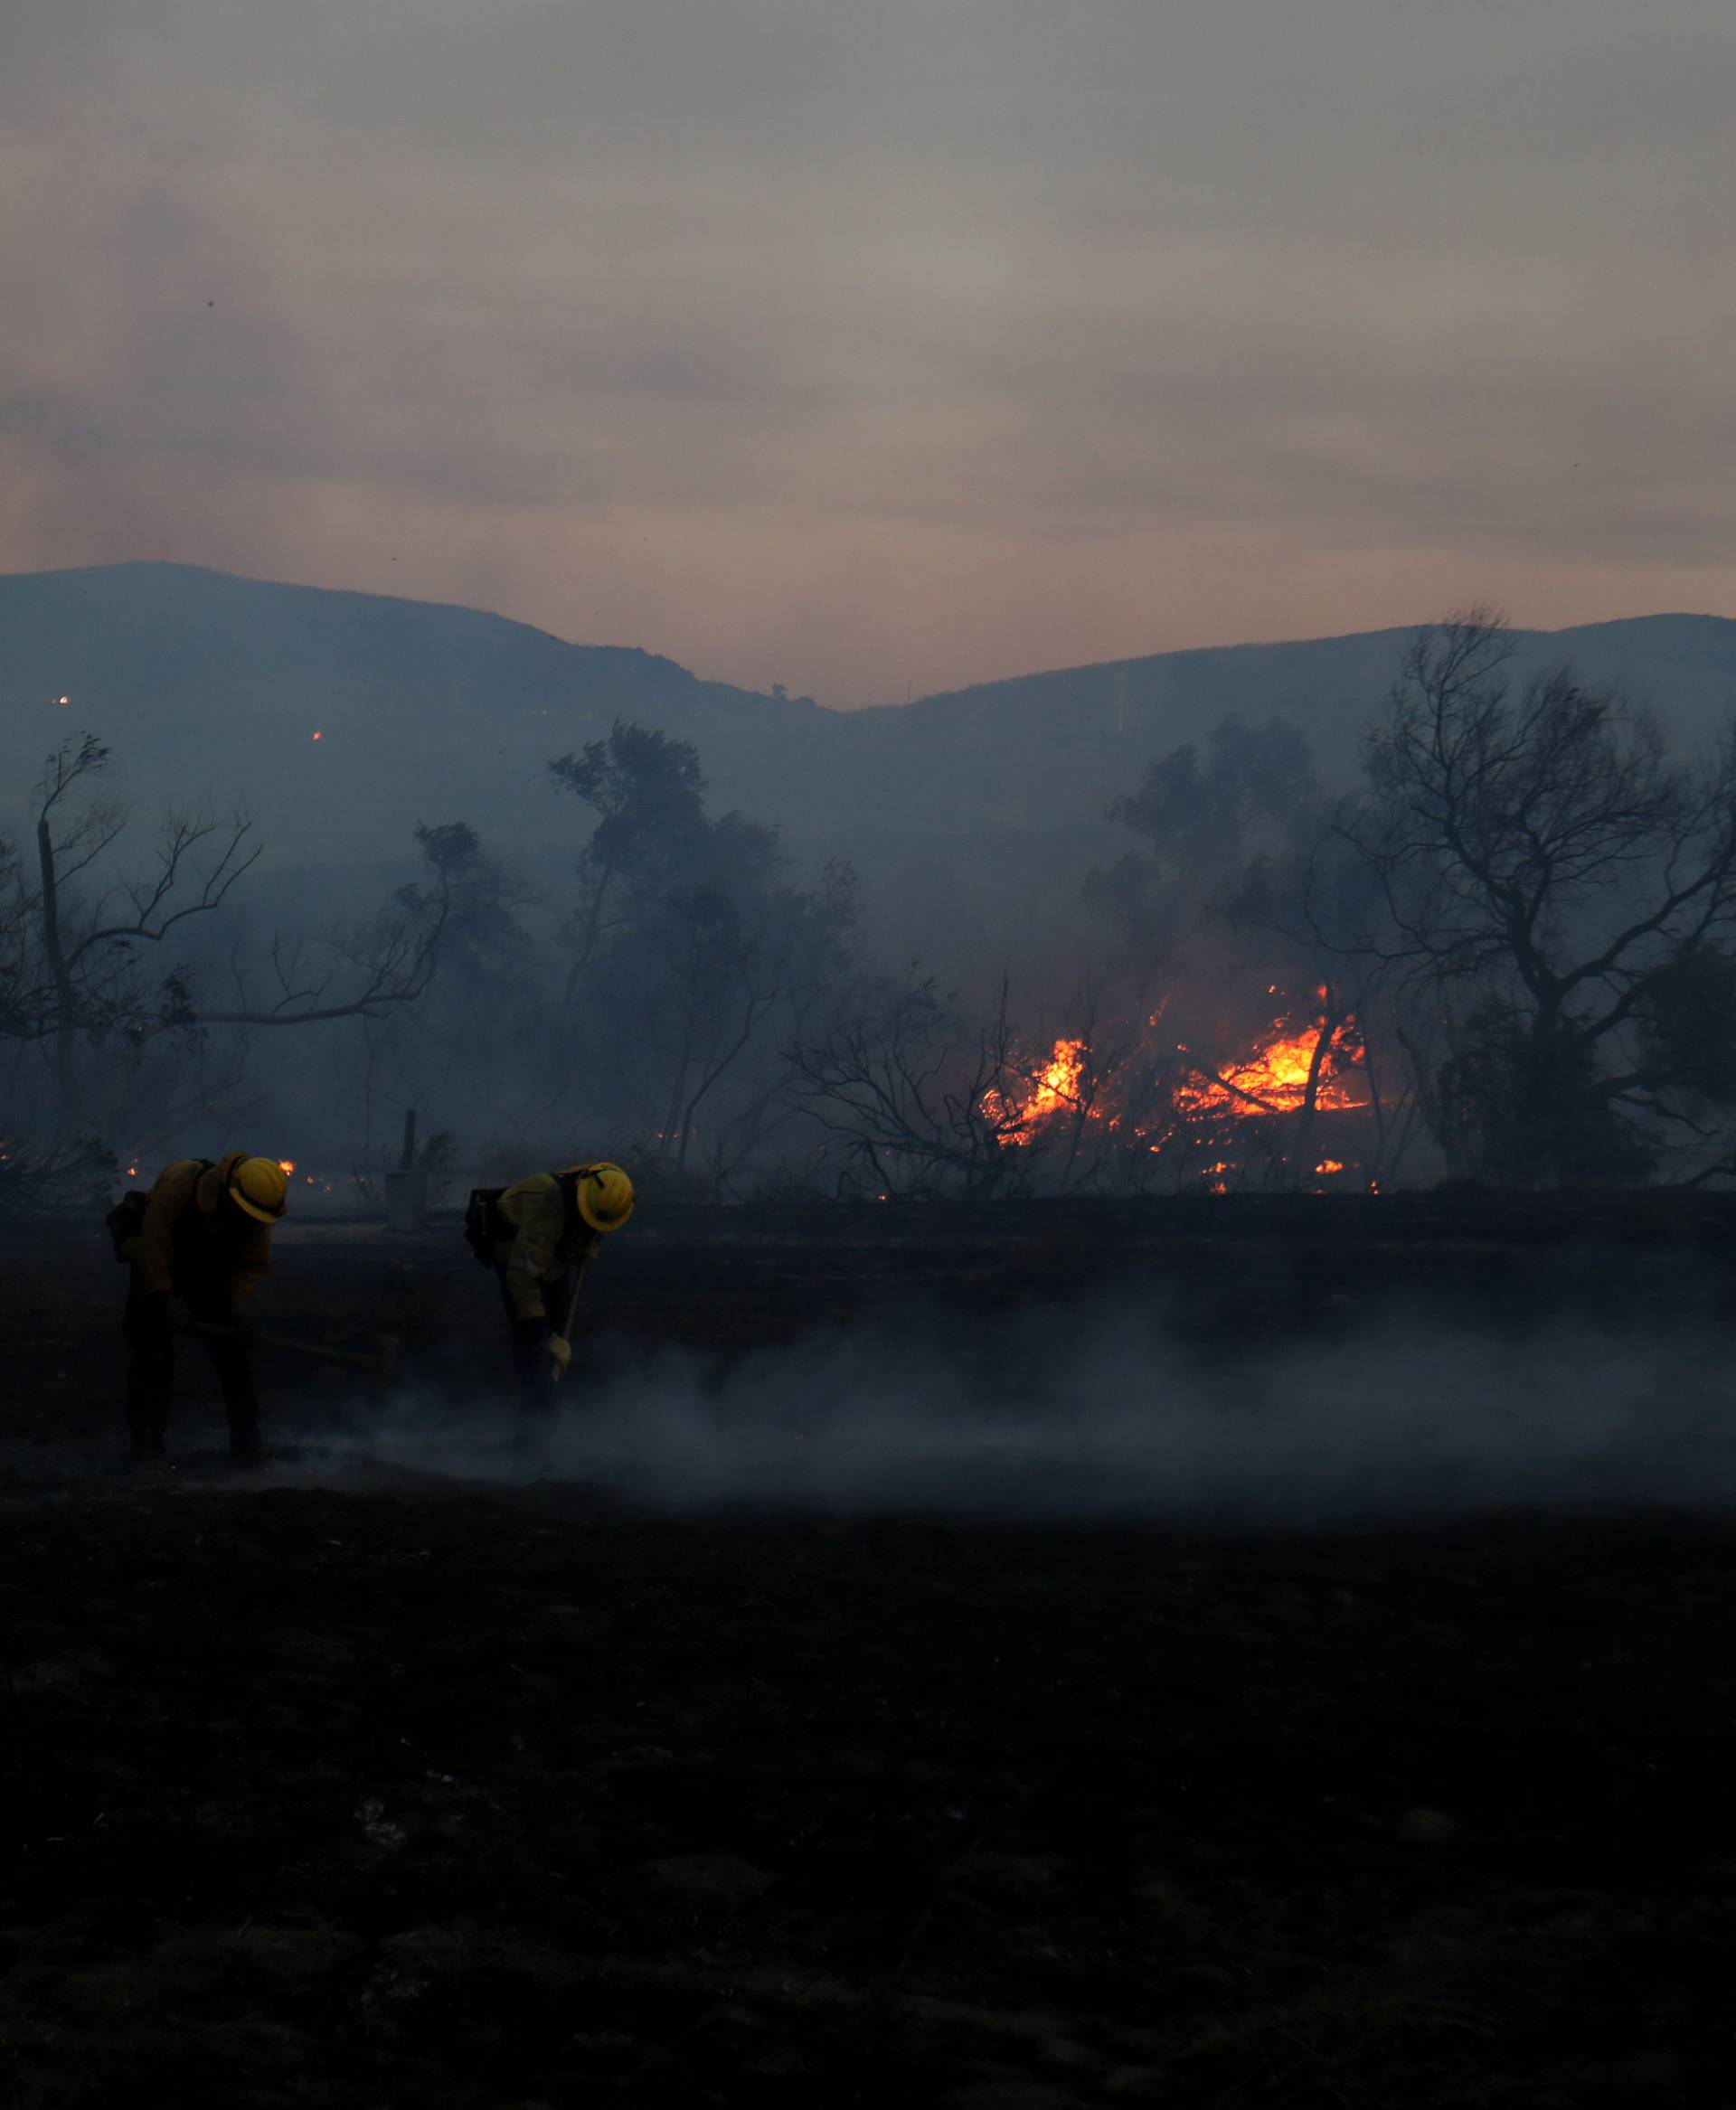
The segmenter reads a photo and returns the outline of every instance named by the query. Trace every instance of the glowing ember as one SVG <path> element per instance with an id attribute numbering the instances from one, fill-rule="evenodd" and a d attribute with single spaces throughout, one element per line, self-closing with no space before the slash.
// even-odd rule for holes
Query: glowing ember
<path id="1" fill-rule="evenodd" d="M 1341 1161 L 1327 1159 L 1316 1164 L 1314 1170 L 1316 1176 L 1329 1176 L 1344 1172 L 1344 1166 Z"/>
<path id="2" fill-rule="evenodd" d="M 293 1173 L 296 1169 L 296 1161 L 277 1161 L 279 1168 L 286 1175 Z"/>
<path id="3" fill-rule="evenodd" d="M 315 730 L 311 736 L 311 739 L 316 742 L 323 739 L 323 731 L 319 730 Z"/>
<path id="4" fill-rule="evenodd" d="M 64 708 L 69 706 L 71 701 L 70 696 L 62 695 L 57 701 L 57 707 Z"/>

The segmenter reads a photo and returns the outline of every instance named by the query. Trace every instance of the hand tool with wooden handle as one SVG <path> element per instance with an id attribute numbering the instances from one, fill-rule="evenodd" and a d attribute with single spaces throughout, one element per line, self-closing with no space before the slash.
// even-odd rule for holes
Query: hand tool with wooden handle
<path id="1" fill-rule="evenodd" d="M 396 1361 L 399 1342 L 392 1337 L 379 1336 L 379 1352 L 373 1356 L 335 1350 L 259 1332 L 245 1338 L 231 1329 L 201 1322 L 196 1330 L 202 1334 L 218 1340 L 284 1351 L 315 1360 L 365 1371 L 382 1386 L 390 1381 Z"/>

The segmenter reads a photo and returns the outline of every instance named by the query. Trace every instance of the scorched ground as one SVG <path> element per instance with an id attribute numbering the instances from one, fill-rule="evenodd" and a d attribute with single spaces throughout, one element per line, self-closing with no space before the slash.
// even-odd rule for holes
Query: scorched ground
<path id="1" fill-rule="evenodd" d="M 1718 1512 L 1526 1511 L 1297 1534 L 1160 1522 L 1014 1524 L 929 1515 L 653 1514 L 565 1482 L 498 1487 L 288 1463 L 249 1481 L 220 1468 L 215 1399 L 191 1373 L 172 1429 L 184 1465 L 165 1481 L 118 1474 L 118 1274 L 94 1240 L 10 1253 L 1 1569 L 7 1861 L 0 1898 L 0 2069 L 20 2110 L 67 2105 L 816 2104 L 1426 2105 L 1727 2103 L 1736 2058 L 1727 1988 L 1736 1939 L 1731 1649 L 1736 1531 Z M 1203 1354 L 1232 1359 L 1250 1333 L 1308 1340 L 1419 1278 L 1468 1320 L 1605 1270 L 1637 1328 L 1672 1323 L 1672 1296 L 1722 1314 L 1730 1227 L 1715 1202 L 1581 1210 L 1421 1201 L 1375 1219 L 1302 1205 L 1217 1214 L 1077 1210 L 806 1222 L 693 1217 L 623 1248 L 597 1318 L 626 1349 L 671 1333 L 726 1357 L 917 1292 L 962 1329 L 1103 1279 L 1175 1292 Z M 383 1313 L 413 1346 L 430 1392 L 501 1380 L 496 1313 L 452 1231 L 399 1241 L 353 1229 L 284 1241 L 274 1279 L 274 1323 L 357 1344 Z M 366 1403 L 297 1373 L 266 1432 L 316 1455 L 323 1430 L 356 1427 Z"/>

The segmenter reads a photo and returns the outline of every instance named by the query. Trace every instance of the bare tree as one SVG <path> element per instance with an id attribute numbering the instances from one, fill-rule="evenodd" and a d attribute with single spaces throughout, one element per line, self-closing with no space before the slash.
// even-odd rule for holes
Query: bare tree
<path id="1" fill-rule="evenodd" d="M 647 1003 L 646 1030 L 652 1042 L 672 1065 L 657 1155 L 679 1173 L 684 1171 L 701 1107 L 744 1053 L 781 994 L 789 949 L 767 932 L 746 929 L 738 905 L 721 888 L 703 887 L 665 901 L 654 935 L 664 972 Z"/>
<path id="2" fill-rule="evenodd" d="M 302 1025 L 358 1016 L 376 1018 L 417 1003 L 430 984 L 439 959 L 444 910 L 437 901 L 422 915 L 386 912 L 354 926 L 333 925 L 322 930 L 272 939 L 267 970 L 255 970 L 238 956 L 231 963 L 231 995 L 221 1001 L 190 1003 L 186 1015 L 192 1022 L 256 1027 Z"/>
<path id="3" fill-rule="evenodd" d="M 932 979 L 891 982 L 878 977 L 854 985 L 816 1029 L 797 1034 L 786 1048 L 798 1102 L 824 1129 L 841 1140 L 848 1159 L 869 1170 L 878 1194 L 933 1196 L 949 1192 L 981 1201 L 1027 1181 L 1043 1142 L 1014 1148 L 1024 1129 L 1020 1089 L 1029 1071 L 1016 1051 L 1005 981 L 995 1011 L 970 1031 L 943 1004 Z"/>
<path id="4" fill-rule="evenodd" d="M 90 1138 L 47 1140 L 0 1131 L 0 1226 L 40 1228 L 44 1217 L 94 1218 L 111 1186 L 114 1168 L 109 1152 Z"/>
<path id="5" fill-rule="evenodd" d="M 187 919 L 214 910 L 259 852 L 247 843 L 250 824 L 241 815 L 221 821 L 209 809 L 169 814 L 154 847 L 152 867 L 144 874 L 78 889 L 127 829 L 130 815 L 124 801 L 82 792 L 106 768 L 110 751 L 90 733 L 65 741 L 49 757 L 31 798 L 35 852 L 35 886 L 33 891 L 16 858 L 9 862 L 14 900 L 5 923 L 14 940 L 5 1022 L 8 1036 L 49 1043 L 61 1111 L 69 1114 L 75 1097 L 79 1037 L 139 1016 L 142 1009 L 137 947 L 160 945 Z"/>
<path id="6" fill-rule="evenodd" d="M 1367 736 L 1368 796 L 1340 817 L 1339 833 L 1378 890 L 1381 927 L 1367 933 L 1373 954 L 1457 1019 L 1458 1052 L 1436 1075 L 1438 1132 L 1448 1148 L 1516 1176 L 1562 1177 L 1637 1170 L 1656 1125 L 1693 1121 L 1683 1094 L 1712 1066 L 1708 1050 L 1658 1029 L 1660 1008 L 1693 962 L 1703 985 L 1736 915 L 1736 748 L 1728 733 L 1714 755 L 1692 762 L 1674 759 L 1654 716 L 1617 692 L 1590 689 L 1561 665 L 1516 684 L 1510 668 L 1519 648 L 1498 615 L 1477 609 L 1422 629 L 1408 651 L 1383 713 Z"/>
<path id="7" fill-rule="evenodd" d="M 845 984 L 858 956 L 859 886 L 854 869 L 841 860 L 829 860 L 811 887 L 781 882 L 746 901 L 750 928 L 739 904 L 719 927 L 724 976 L 710 975 L 719 999 L 713 1029 L 699 1043 L 707 1052 L 692 1071 L 675 1155 L 676 1170 L 684 1169 L 700 1145 L 710 1189 L 720 1200 L 773 1136 L 799 1120 L 801 1112 L 781 1041 Z M 679 973 L 670 973 L 665 983 L 665 1006 L 684 1011 L 698 990 Z M 667 968 L 680 967 L 681 944 Z"/>
<path id="8" fill-rule="evenodd" d="M 186 964 L 167 951 L 195 920 L 214 916 L 261 852 L 246 814 L 218 815 L 207 806 L 168 814 L 140 871 L 116 874 L 110 858 L 131 822 L 127 805 L 97 789 L 111 753 L 93 734 L 67 740 L 49 757 L 31 800 L 34 841 L 33 871 L 11 844 L 0 844 L 0 1040 L 46 1050 L 58 1125 L 71 1126 L 89 1101 L 80 1073 L 85 1053 L 133 1056 L 159 1036 L 184 1036 L 212 1026 L 278 1026 L 378 1013 L 417 1001 L 433 972 L 445 918 L 444 900 L 429 900 L 359 928 L 273 941 L 265 984 L 237 954 L 226 998 L 204 997 Z M 165 963 L 154 971 L 146 963 L 154 953 Z"/>

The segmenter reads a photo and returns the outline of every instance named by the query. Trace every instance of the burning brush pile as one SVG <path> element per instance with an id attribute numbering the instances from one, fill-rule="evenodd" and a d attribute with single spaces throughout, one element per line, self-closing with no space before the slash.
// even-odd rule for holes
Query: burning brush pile
<path id="1" fill-rule="evenodd" d="M 1323 985 L 1297 1014 L 1274 985 L 1265 993 L 1277 1015 L 1250 1038 L 1224 1034 L 1220 1048 L 1174 1041 L 1164 1032 L 1168 1004 L 1160 1004 L 1133 1034 L 1061 1037 L 1033 1061 L 1008 1059 L 1006 1077 L 984 1089 L 980 1111 L 999 1148 L 1044 1161 L 1044 1184 L 1150 1187 L 1224 1192 L 1238 1189 L 1343 1190 L 1373 1188 L 1386 1123 L 1364 1039 L 1354 1013 L 1338 1011 Z"/>

